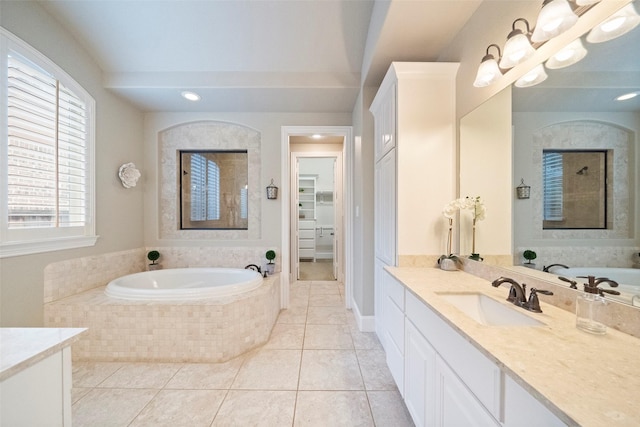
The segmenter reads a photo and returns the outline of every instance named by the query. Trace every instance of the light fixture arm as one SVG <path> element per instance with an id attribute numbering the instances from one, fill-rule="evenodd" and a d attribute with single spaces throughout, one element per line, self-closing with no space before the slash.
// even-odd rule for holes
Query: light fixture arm
<path id="1" fill-rule="evenodd" d="M 507 37 L 507 39 L 511 38 L 516 35 L 521 34 L 525 34 L 527 37 L 531 32 L 529 23 L 526 19 L 522 18 L 518 18 L 512 22 L 512 30 Z M 525 33 L 520 29 L 516 29 L 516 24 L 519 20 L 525 23 L 526 29 L 526 33 Z"/>
<path id="2" fill-rule="evenodd" d="M 498 60 L 499 60 L 502 54 L 500 48 L 497 44 L 491 44 L 487 47 L 486 51 L 486 55 L 482 58 L 481 62 L 492 59 L 496 59 L 495 58 L 489 51 L 491 47 L 495 47 L 496 48 L 498 52 L 498 57 L 497 55 Z"/>

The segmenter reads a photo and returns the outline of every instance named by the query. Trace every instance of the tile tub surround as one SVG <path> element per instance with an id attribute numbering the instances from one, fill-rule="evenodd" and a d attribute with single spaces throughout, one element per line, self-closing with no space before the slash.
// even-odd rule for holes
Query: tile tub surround
<path id="1" fill-rule="evenodd" d="M 590 335 L 575 328 L 575 315 L 548 304 L 542 303 L 543 313 L 531 313 L 521 310 L 527 315 L 543 322 L 544 326 L 487 326 L 479 324 L 437 294 L 439 292 L 479 292 L 510 306 L 505 300 L 509 289 L 506 285 L 494 289 L 489 281 L 461 271 L 452 272 L 431 268 L 408 268 L 386 267 L 388 271 L 462 336 L 568 425 L 593 426 L 636 426 L 640 424 L 640 408 L 637 404 L 637 393 L 640 388 L 640 377 L 633 373 L 640 371 L 640 339 L 611 329 L 605 336 Z"/>
<path id="2" fill-rule="evenodd" d="M 72 347 L 73 360 L 157 362 L 220 362 L 228 360 L 266 342 L 280 311 L 280 275 L 276 274 L 265 279 L 259 288 L 243 294 L 209 300 L 174 302 L 154 302 L 118 300 L 104 295 L 104 287 L 96 288 L 44 305 L 45 327 L 85 327 L 89 329 Z"/>
<path id="3" fill-rule="evenodd" d="M 140 248 L 66 260 L 53 263 L 46 266 L 44 272 L 44 302 L 47 303 L 81 293 L 91 289 L 104 286 L 112 280 L 130 274 L 145 271 L 149 262 L 145 255 L 151 250 L 158 250 L 161 255 L 159 262 L 163 268 L 215 267 L 230 268 L 243 268 L 249 264 L 255 264 L 261 266 L 266 262 L 265 254 L 267 250 L 273 249 L 280 254 L 279 248 L 269 247 L 226 247 L 198 246 L 196 247 L 158 247 Z M 276 257 L 276 271 L 280 270 L 280 258 Z"/>

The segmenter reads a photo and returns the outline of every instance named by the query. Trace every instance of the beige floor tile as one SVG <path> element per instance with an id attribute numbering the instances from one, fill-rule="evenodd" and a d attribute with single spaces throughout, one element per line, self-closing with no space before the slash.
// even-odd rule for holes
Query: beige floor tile
<path id="1" fill-rule="evenodd" d="M 95 362 L 73 361 L 72 364 L 72 381 L 74 387 L 94 387 L 98 385 L 124 365 L 123 363 L 115 362 Z"/>
<path id="2" fill-rule="evenodd" d="M 301 324 L 293 324 L 279 323 L 274 326 L 268 342 L 262 347 L 266 349 L 302 349 L 305 332 L 305 325 Z"/>
<path id="3" fill-rule="evenodd" d="M 292 296 L 290 297 L 289 308 L 304 308 L 308 307 L 309 303 L 309 296 L 310 295 L 307 294 L 303 295 L 298 295 Z"/>
<path id="4" fill-rule="evenodd" d="M 366 394 L 361 391 L 299 391 L 297 401 L 295 415 L 294 426 L 313 426 L 324 427 L 329 426 L 334 427 L 343 426 L 347 427 L 356 426 L 374 426 L 373 419 L 369 407 Z"/>
<path id="5" fill-rule="evenodd" d="M 375 332 L 361 332 L 355 327 L 350 327 L 350 329 L 355 349 L 377 349 L 382 350 L 383 348 Z"/>
<path id="6" fill-rule="evenodd" d="M 337 294 L 311 294 L 309 297 L 309 306 L 314 306 L 316 307 L 321 306 L 344 307 L 344 301 L 341 295 Z"/>
<path id="7" fill-rule="evenodd" d="M 364 386 L 362 378 L 354 350 L 303 350 L 302 361 L 300 372 L 299 390 L 363 390 Z"/>
<path id="8" fill-rule="evenodd" d="M 310 286 L 310 295 L 331 294 L 335 295 L 339 295 L 339 282 L 334 281 L 332 282 L 313 282 Z"/>
<path id="9" fill-rule="evenodd" d="M 366 390 L 397 390 L 394 380 L 389 370 L 386 362 L 385 353 L 383 349 L 366 350 L 358 349 L 356 353 Z"/>
<path id="10" fill-rule="evenodd" d="M 230 390 L 213 422 L 212 427 L 222 426 L 229 427 L 262 426 L 266 427 L 279 426 L 292 426 L 296 397 L 296 391 L 262 391 Z"/>
<path id="11" fill-rule="evenodd" d="M 299 375 L 301 355 L 301 350 L 291 350 L 261 349 L 248 355 L 235 380 L 231 388 L 236 389 L 259 390 L 296 390 Z"/>
<path id="12" fill-rule="evenodd" d="M 120 427 L 127 426 L 153 398 L 158 392 L 158 390 L 141 389 L 103 389 L 97 388 L 92 390 L 72 406 L 73 427 Z"/>
<path id="13" fill-rule="evenodd" d="M 367 392 L 371 409 L 376 427 L 413 427 L 414 424 L 398 390 L 394 391 L 371 391 Z"/>
<path id="14" fill-rule="evenodd" d="M 182 365 L 173 363 L 126 363 L 117 371 L 99 385 L 99 387 L 112 388 L 141 388 L 158 389 L 163 388 L 179 369 Z"/>
<path id="15" fill-rule="evenodd" d="M 173 427 L 209 427 L 227 392 L 226 390 L 161 390 L 134 420 L 129 427 L 158 427 L 162 426 Z"/>
<path id="16" fill-rule="evenodd" d="M 305 324 L 307 320 L 308 312 L 307 306 L 302 307 L 292 307 L 288 309 L 281 310 L 277 319 L 276 323 L 297 324 Z"/>
<path id="17" fill-rule="evenodd" d="M 346 310 L 342 307 L 309 307 L 307 317 L 307 324 L 346 324 L 347 322 Z"/>
<path id="18" fill-rule="evenodd" d="M 304 339 L 304 349 L 354 349 L 353 342 L 349 328 L 347 325 L 315 325 L 311 324 L 306 327 Z"/>
<path id="19" fill-rule="evenodd" d="M 78 387 L 72 387 L 71 392 L 71 400 L 72 404 L 76 402 L 90 391 L 92 390 L 92 388 Z"/>
<path id="20" fill-rule="evenodd" d="M 231 385 L 244 361 L 243 355 L 223 363 L 200 363 L 186 364 L 182 365 L 178 371 L 170 380 L 164 388 L 169 389 L 228 389 Z"/>

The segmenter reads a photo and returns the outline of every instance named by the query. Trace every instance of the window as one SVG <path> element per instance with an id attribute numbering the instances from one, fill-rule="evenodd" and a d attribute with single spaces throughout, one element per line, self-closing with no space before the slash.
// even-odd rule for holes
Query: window
<path id="1" fill-rule="evenodd" d="M 3 201 L 0 213 L 0 256 L 10 256 L 93 245 L 96 239 L 94 230 L 93 187 L 94 99 L 62 70 L 35 50 L 0 28 L 2 98 L 7 101 L 0 103 L 2 139 L 1 153 L 2 171 L 0 193 Z"/>
<path id="2" fill-rule="evenodd" d="M 544 221 L 563 221 L 563 163 L 562 154 L 557 152 L 543 152 L 543 190 L 544 198 L 543 202 L 544 208 Z"/>

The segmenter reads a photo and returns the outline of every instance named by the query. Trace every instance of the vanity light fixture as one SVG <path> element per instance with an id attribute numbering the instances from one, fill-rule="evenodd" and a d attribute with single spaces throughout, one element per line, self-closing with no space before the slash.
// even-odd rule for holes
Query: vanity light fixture
<path id="1" fill-rule="evenodd" d="M 573 11 L 568 0 L 544 0 L 542 8 L 538 16 L 535 28 L 531 37 L 531 41 L 536 42 L 544 42 L 563 33 L 577 23 L 578 17 Z"/>
<path id="2" fill-rule="evenodd" d="M 550 69 L 558 69 L 570 66 L 580 61 L 586 56 L 587 52 L 582 43 L 580 37 L 569 44 L 549 59 L 546 63 L 546 67 Z"/>
<path id="3" fill-rule="evenodd" d="M 485 87 L 490 85 L 503 75 L 499 67 L 496 59 L 489 51 L 490 47 L 495 47 L 498 51 L 498 59 L 502 55 L 499 46 L 495 44 L 492 44 L 487 47 L 485 56 L 483 57 L 477 73 L 476 78 L 473 84 L 476 87 Z"/>
<path id="4" fill-rule="evenodd" d="M 591 5 L 599 2 L 602 0 L 575 0 L 576 5 L 578 6 L 582 6 Z"/>
<path id="5" fill-rule="evenodd" d="M 545 70 L 543 64 L 540 64 L 521 77 L 514 83 L 516 87 L 522 88 L 529 87 L 536 85 L 542 82 L 547 79 L 547 75 Z"/>
<path id="6" fill-rule="evenodd" d="M 512 31 L 509 33 L 502 57 L 499 63 L 500 68 L 505 69 L 513 68 L 513 67 L 529 58 L 535 53 L 535 49 L 532 46 L 528 36 L 530 29 L 528 21 L 523 18 L 517 18 L 512 25 Z M 519 21 L 524 22 L 526 26 L 526 33 L 519 29 L 516 29 L 516 23 Z"/>
<path id="7" fill-rule="evenodd" d="M 181 94 L 183 98 L 187 99 L 187 100 L 195 102 L 200 100 L 201 98 L 199 95 L 193 92 L 189 91 L 183 91 Z"/>
<path id="8" fill-rule="evenodd" d="M 637 96 L 640 94 L 640 92 L 631 92 L 619 96 L 614 99 L 617 101 L 623 101 L 635 98 Z"/>
<path id="9" fill-rule="evenodd" d="M 636 11 L 632 3 L 630 3 L 612 15 L 603 22 L 591 30 L 586 39 L 589 43 L 599 43 L 608 41 L 616 38 L 628 32 L 640 24 L 640 17 Z"/>

